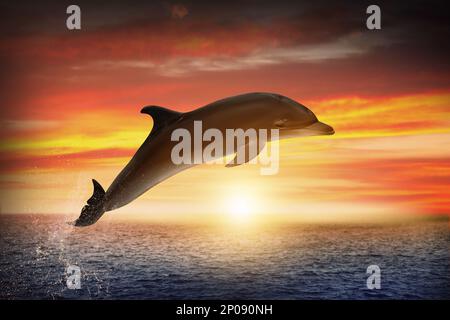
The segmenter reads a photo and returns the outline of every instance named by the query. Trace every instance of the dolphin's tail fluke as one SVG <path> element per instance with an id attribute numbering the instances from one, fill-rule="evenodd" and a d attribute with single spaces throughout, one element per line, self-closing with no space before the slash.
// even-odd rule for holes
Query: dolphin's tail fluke
<path id="1" fill-rule="evenodd" d="M 105 211 L 104 206 L 105 192 L 101 185 L 94 179 L 92 180 L 94 188 L 93 195 L 87 201 L 87 203 L 83 208 L 79 217 L 73 224 L 73 225 L 81 227 L 84 226 L 88 226 L 93 224 L 103 215 Z"/>

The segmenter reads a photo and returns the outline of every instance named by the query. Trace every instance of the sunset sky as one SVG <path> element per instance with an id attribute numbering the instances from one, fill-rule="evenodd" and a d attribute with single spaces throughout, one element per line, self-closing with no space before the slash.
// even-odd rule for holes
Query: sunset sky
<path id="1" fill-rule="evenodd" d="M 398 218 L 407 215 L 450 215 L 450 32 L 445 2 L 407 3 L 377 2 L 382 12 L 382 30 L 368 30 L 365 26 L 367 2 L 299 1 L 295 2 L 241 1 L 237 2 L 141 1 L 122 3 L 118 1 L 77 1 L 82 13 L 82 30 L 72 31 L 66 29 L 66 7 L 73 3 L 62 1 L 1 3 L 0 64 L 0 122 L 0 196 L 2 213 L 62 213 L 76 218 L 92 191 L 91 179 L 95 177 L 106 189 L 150 132 L 153 120 L 139 112 L 144 105 L 159 105 L 179 111 L 188 111 L 225 97 L 248 92 L 263 91 L 280 93 L 308 106 L 320 119 L 335 129 L 335 136 L 291 139 L 280 144 L 280 172 L 273 176 L 261 176 L 258 165 L 245 165 L 235 168 L 205 165 L 186 171 L 160 184 L 137 200 L 110 214 L 152 217 L 156 219 L 190 219 L 199 214 L 222 215 L 235 196 L 247 197 L 255 214 L 271 214 L 292 219 L 317 219 L 324 221 L 378 216 Z"/>

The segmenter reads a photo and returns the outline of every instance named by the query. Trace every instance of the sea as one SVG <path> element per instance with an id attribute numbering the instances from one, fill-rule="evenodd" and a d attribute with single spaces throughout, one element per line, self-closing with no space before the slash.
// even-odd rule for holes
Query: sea
<path id="1" fill-rule="evenodd" d="M 264 226 L 257 228 L 226 228 L 216 225 L 190 225 L 136 221 L 100 221 L 92 227 L 76 228 L 67 224 L 68 218 L 62 215 L 18 215 L 2 214 L 0 220 L 0 299 L 224 299 L 450 299 L 450 232 L 448 221 L 420 221 L 404 223 L 364 225 L 324 224 L 286 224 Z M 374 276 L 369 270 L 378 269 L 379 288 L 374 288 L 367 282 L 373 283 Z"/>

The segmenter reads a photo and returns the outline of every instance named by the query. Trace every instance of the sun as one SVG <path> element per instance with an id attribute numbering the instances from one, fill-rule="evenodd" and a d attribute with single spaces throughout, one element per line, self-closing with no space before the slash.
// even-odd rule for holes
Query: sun
<path id="1" fill-rule="evenodd" d="M 235 195 L 227 199 L 227 212 L 234 222 L 241 223 L 248 222 L 255 210 L 254 202 L 253 202 L 251 197 L 243 195 Z"/>

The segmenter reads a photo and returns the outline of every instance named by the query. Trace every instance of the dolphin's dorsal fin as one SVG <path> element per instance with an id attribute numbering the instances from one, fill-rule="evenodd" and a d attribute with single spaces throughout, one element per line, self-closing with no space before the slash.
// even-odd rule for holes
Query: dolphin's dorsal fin
<path id="1" fill-rule="evenodd" d="M 141 112 L 147 114 L 151 116 L 153 120 L 153 126 L 152 130 L 150 134 L 151 135 L 158 131 L 159 129 L 164 127 L 175 121 L 181 117 L 182 113 L 162 107 L 158 106 L 147 106 L 142 109 Z"/>

